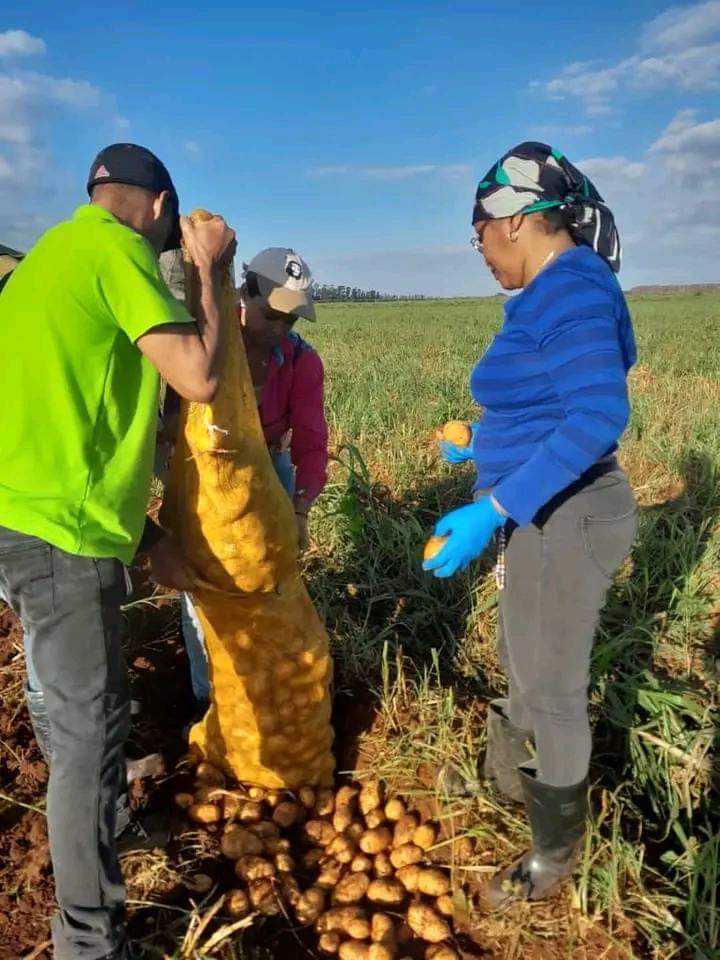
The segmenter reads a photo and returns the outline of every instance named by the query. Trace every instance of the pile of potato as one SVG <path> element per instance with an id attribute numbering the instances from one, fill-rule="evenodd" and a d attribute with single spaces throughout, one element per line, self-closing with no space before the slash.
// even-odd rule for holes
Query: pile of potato
<path id="1" fill-rule="evenodd" d="M 303 927 L 314 927 L 319 953 L 345 960 L 396 960 L 420 953 L 427 960 L 458 960 L 459 954 L 451 944 L 453 905 L 448 871 L 431 864 L 428 853 L 438 840 L 437 826 L 409 810 L 400 798 L 385 802 L 378 782 L 344 786 L 337 790 L 302 788 L 294 795 L 252 787 L 227 789 L 223 774 L 205 762 L 197 766 L 194 792 L 176 793 L 175 802 L 196 824 L 215 825 L 223 855 L 232 862 L 237 884 L 226 893 L 225 910 L 233 919 L 256 913 L 266 916 L 286 915 Z"/>

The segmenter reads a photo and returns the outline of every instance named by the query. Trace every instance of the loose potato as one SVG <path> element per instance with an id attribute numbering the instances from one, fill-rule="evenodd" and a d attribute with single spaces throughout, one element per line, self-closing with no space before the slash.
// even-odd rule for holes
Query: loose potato
<path id="1" fill-rule="evenodd" d="M 273 837 L 279 837 L 280 831 L 278 826 L 270 821 L 266 820 L 262 820 L 261 822 L 248 825 L 247 829 L 253 834 L 262 839 Z"/>
<path id="2" fill-rule="evenodd" d="M 285 801 L 278 804 L 273 813 L 272 821 L 282 828 L 288 828 L 301 821 L 304 817 L 304 808 L 300 805 L 291 801 Z"/>
<path id="3" fill-rule="evenodd" d="M 419 886 L 419 877 L 423 868 L 416 864 L 403 867 L 397 871 L 396 876 L 397 880 L 401 883 L 408 892 L 413 893 L 418 892 Z"/>
<path id="4" fill-rule="evenodd" d="M 384 913 L 380 912 L 374 914 L 371 920 L 371 941 L 393 948 L 396 946 L 397 940 L 394 922 L 391 917 Z"/>
<path id="5" fill-rule="evenodd" d="M 435 906 L 438 912 L 445 917 L 452 917 L 454 914 L 454 905 L 452 896 L 445 894 L 437 898 Z"/>
<path id="6" fill-rule="evenodd" d="M 340 960 L 369 960 L 370 946 L 361 942 L 351 940 L 340 944 L 339 953 Z"/>
<path id="7" fill-rule="evenodd" d="M 335 887 L 339 881 L 345 867 L 337 861 L 332 859 L 327 859 L 320 862 L 320 873 L 316 882 L 318 886 L 327 889 L 331 889 Z"/>
<path id="8" fill-rule="evenodd" d="M 353 821 L 345 831 L 345 835 L 356 844 L 358 843 L 360 838 L 366 831 L 366 826 L 359 821 Z"/>
<path id="9" fill-rule="evenodd" d="M 236 818 L 245 802 L 241 796 L 234 792 L 226 792 L 222 797 L 223 816 L 227 820 L 231 820 Z"/>
<path id="10" fill-rule="evenodd" d="M 418 817 L 413 814 L 405 814 L 396 824 L 394 832 L 392 846 L 399 847 L 411 843 L 415 832 L 419 825 Z"/>
<path id="11" fill-rule="evenodd" d="M 274 857 L 280 854 L 288 854 L 290 851 L 290 842 L 285 838 L 269 837 L 262 841 L 263 852 Z"/>
<path id="12" fill-rule="evenodd" d="M 265 799 L 265 803 L 273 810 L 281 803 L 283 799 L 283 795 L 278 791 L 272 790 L 267 793 Z"/>
<path id="13" fill-rule="evenodd" d="M 452 845 L 452 855 L 454 860 L 461 863 L 467 862 L 472 858 L 474 851 L 474 844 L 470 837 L 464 836 L 455 840 Z"/>
<path id="14" fill-rule="evenodd" d="M 263 814 L 263 808 L 261 803 L 253 801 L 247 801 L 243 803 L 238 812 L 238 819 L 243 823 L 247 824 L 258 823 L 262 820 Z"/>
<path id="15" fill-rule="evenodd" d="M 321 820 L 311 820 L 304 824 L 303 830 L 306 837 L 313 842 L 321 846 L 326 847 L 332 842 L 337 835 L 337 833 L 332 824 Z"/>
<path id="16" fill-rule="evenodd" d="M 327 933 L 321 935 L 318 942 L 318 947 L 320 952 L 325 955 L 332 956 L 337 953 L 341 944 L 341 938 L 339 934 L 335 932 Z"/>
<path id="17" fill-rule="evenodd" d="M 176 806 L 183 810 L 189 810 L 194 805 L 195 801 L 194 794 L 187 792 L 179 792 L 174 795 L 174 802 Z"/>
<path id="18" fill-rule="evenodd" d="M 400 820 L 407 812 L 405 805 L 400 799 L 392 799 L 386 805 L 384 811 L 386 819 L 395 822 Z"/>
<path id="19" fill-rule="evenodd" d="M 373 868 L 373 860 L 366 855 L 362 854 L 355 856 L 350 865 L 350 869 L 352 873 L 366 872 L 369 873 Z"/>
<path id="20" fill-rule="evenodd" d="M 293 873 L 296 867 L 294 859 L 287 853 L 282 852 L 277 854 L 274 858 L 274 865 L 277 871 L 283 873 Z"/>
<path id="21" fill-rule="evenodd" d="M 356 940 L 367 940 L 370 935 L 370 924 L 362 907 L 350 906 L 332 908 L 319 918 L 316 928 L 319 933 L 330 932 L 338 932 L 343 933 Z"/>
<path id="22" fill-rule="evenodd" d="M 335 810 L 343 808 L 348 808 L 354 811 L 357 809 L 357 799 L 359 792 L 357 788 L 349 786 L 342 786 L 337 792 L 335 799 Z"/>
<path id="23" fill-rule="evenodd" d="M 257 801 L 261 801 L 265 799 L 267 792 L 264 788 L 258 787 L 250 787 L 248 791 L 248 795 L 251 800 Z"/>
<path id="24" fill-rule="evenodd" d="M 336 808 L 332 818 L 332 825 L 337 833 L 343 833 L 352 825 L 354 818 L 354 812 L 348 807 Z"/>
<path id="25" fill-rule="evenodd" d="M 370 885 L 367 892 L 368 900 L 379 905 L 385 905 L 396 906 L 402 903 L 405 898 L 406 892 L 404 887 L 397 881 L 393 879 L 385 878 L 374 880 Z"/>
<path id="26" fill-rule="evenodd" d="M 385 821 L 384 810 L 377 808 L 372 810 L 366 815 L 365 819 L 368 829 L 374 829 L 382 825 Z"/>
<path id="27" fill-rule="evenodd" d="M 314 789 L 310 787 L 302 787 L 298 793 L 298 800 L 306 810 L 312 810 L 316 804 L 316 794 Z"/>
<path id="28" fill-rule="evenodd" d="M 409 927 L 416 936 L 430 943 L 439 943 L 450 936 L 450 928 L 447 922 L 432 908 L 420 902 L 414 902 L 408 908 L 407 920 Z"/>
<path id="29" fill-rule="evenodd" d="M 369 781 L 362 786 L 359 797 L 359 805 L 361 813 L 366 816 L 367 814 L 381 806 L 382 802 L 382 797 L 380 785 L 378 781 Z"/>
<path id="30" fill-rule="evenodd" d="M 261 879 L 250 882 L 248 889 L 248 893 L 250 901 L 254 909 L 258 910 L 262 914 L 266 916 L 276 915 L 281 912 L 281 907 L 279 902 L 271 880 L 267 879 Z"/>
<path id="31" fill-rule="evenodd" d="M 197 767 L 195 773 L 196 779 L 199 784 L 203 784 L 208 786 L 225 787 L 225 776 L 220 770 L 208 763 L 202 762 Z"/>
<path id="32" fill-rule="evenodd" d="M 218 805 L 210 803 L 194 803 L 189 809 L 189 816 L 194 822 L 206 824 L 219 822 L 222 818 L 222 813 L 221 809 Z"/>
<path id="33" fill-rule="evenodd" d="M 361 851 L 367 854 L 377 854 L 388 849 L 392 844 L 392 835 L 390 831 L 387 827 L 380 827 L 366 831 L 360 839 L 359 844 Z"/>
<path id="34" fill-rule="evenodd" d="M 301 863 L 306 870 L 312 870 L 316 868 L 325 855 L 323 848 L 313 848 L 303 855 Z"/>
<path id="35" fill-rule="evenodd" d="M 386 852 L 382 852 L 374 858 L 374 869 L 375 875 L 379 878 L 383 878 L 393 876 L 395 872 L 395 868 L 393 867 L 388 853 Z"/>
<path id="36" fill-rule="evenodd" d="M 450 946 L 443 944 L 428 945 L 428 947 L 425 953 L 425 960 L 459 960 L 459 954 Z"/>
<path id="37" fill-rule="evenodd" d="M 450 881 L 448 875 L 441 870 L 436 868 L 421 869 L 418 879 L 418 891 L 429 896 L 438 897 L 443 896 L 449 893 L 451 888 Z"/>
<path id="38" fill-rule="evenodd" d="M 308 889 L 299 899 L 295 907 L 297 917 L 299 922 L 305 925 L 315 922 L 321 915 L 325 907 L 326 896 L 325 891 L 316 886 Z"/>
<path id="39" fill-rule="evenodd" d="M 416 829 L 413 835 L 412 842 L 425 851 L 429 849 L 436 843 L 437 835 L 437 829 L 431 824 L 427 823 L 420 826 Z"/>
<path id="40" fill-rule="evenodd" d="M 202 873 L 198 873 L 191 877 L 187 878 L 183 881 L 183 885 L 188 889 L 199 894 L 204 894 L 210 891 L 214 885 L 214 881 L 209 875 Z"/>
<path id="41" fill-rule="evenodd" d="M 272 877 L 275 873 L 275 869 L 274 864 L 259 856 L 242 856 L 236 863 L 235 868 L 235 872 L 238 877 L 248 881 L 253 881 Z"/>
<path id="42" fill-rule="evenodd" d="M 404 945 L 410 942 L 413 938 L 413 934 L 406 921 L 402 921 L 397 929 L 397 936 L 398 944 Z"/>
<path id="43" fill-rule="evenodd" d="M 225 899 L 225 910 L 232 918 L 242 918 L 248 915 L 251 909 L 249 898 L 245 891 L 240 889 L 236 889 L 228 892 Z"/>
<path id="44" fill-rule="evenodd" d="M 423 859 L 423 850 L 411 843 L 409 843 L 393 849 L 390 854 L 390 861 L 395 869 L 399 869 L 403 867 L 418 863 Z"/>
<path id="45" fill-rule="evenodd" d="M 373 943 L 370 946 L 368 954 L 368 960 L 394 960 L 394 950 L 388 946 L 383 944 Z"/>
<path id="46" fill-rule="evenodd" d="M 333 891 L 333 902 L 339 905 L 349 905 L 357 903 L 362 900 L 367 892 L 370 885 L 370 879 L 368 875 L 364 873 L 351 873 L 339 880 Z"/>
<path id="47" fill-rule="evenodd" d="M 300 900 L 302 895 L 299 885 L 295 877 L 290 874 L 281 874 L 280 879 L 281 892 L 284 898 L 291 906 L 296 907 Z"/>
<path id="48" fill-rule="evenodd" d="M 328 788 L 324 788 L 317 791 L 315 806 L 315 813 L 321 817 L 331 815 L 334 810 L 335 798 L 332 790 Z"/>
<path id="49" fill-rule="evenodd" d="M 263 841 L 250 832 L 239 826 L 233 826 L 226 829 L 220 841 L 221 852 L 230 860 L 237 860 L 247 855 L 258 856 L 263 852 Z"/>
<path id="50" fill-rule="evenodd" d="M 344 864 L 350 863 L 355 856 L 356 852 L 355 844 L 345 836 L 339 835 L 327 846 L 326 851 L 328 856 L 333 858 Z"/>

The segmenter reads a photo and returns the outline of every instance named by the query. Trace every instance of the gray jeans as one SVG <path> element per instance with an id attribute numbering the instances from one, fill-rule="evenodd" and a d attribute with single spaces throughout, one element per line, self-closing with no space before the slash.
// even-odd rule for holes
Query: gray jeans
<path id="1" fill-rule="evenodd" d="M 43 541 L 0 527 L 0 592 L 23 622 L 32 684 L 38 684 L 44 698 L 52 750 L 47 800 L 48 831 L 59 911 L 52 924 L 55 960 L 98 960 L 116 948 L 124 939 L 124 888 L 115 849 L 116 800 L 125 775 L 124 746 L 129 730 L 130 713 L 126 670 L 121 651 L 121 605 L 126 595 L 124 569 L 118 561 L 73 556 Z"/>
<path id="2" fill-rule="evenodd" d="M 631 549 L 637 530 L 637 507 L 625 473 L 617 466 L 523 527 L 507 524 L 505 587 L 499 594 L 498 653 L 509 683 L 509 718 L 516 727 L 533 732 L 536 746 L 539 780 L 556 787 L 578 784 L 587 775 L 591 751 L 591 736 L 588 715 L 588 691 L 592 648 L 600 614 L 614 574 Z"/>

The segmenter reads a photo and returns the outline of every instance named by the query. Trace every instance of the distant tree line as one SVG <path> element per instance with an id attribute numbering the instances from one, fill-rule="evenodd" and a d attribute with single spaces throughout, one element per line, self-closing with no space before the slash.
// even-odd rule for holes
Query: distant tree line
<path id="1" fill-rule="evenodd" d="M 405 296 L 387 294 L 374 290 L 366 290 L 345 285 L 315 283 L 313 287 L 314 300 L 321 302 L 352 302 L 375 301 L 418 300 L 426 299 L 423 295 L 416 294 Z"/>

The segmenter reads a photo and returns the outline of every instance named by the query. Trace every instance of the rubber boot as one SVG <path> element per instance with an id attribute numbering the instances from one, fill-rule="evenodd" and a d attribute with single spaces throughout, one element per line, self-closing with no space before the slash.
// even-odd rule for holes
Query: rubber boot
<path id="1" fill-rule="evenodd" d="M 528 762 L 532 757 L 527 742 L 533 738 L 532 731 L 522 730 L 511 723 L 507 716 L 508 700 L 498 699 L 490 702 L 487 715 L 487 747 L 483 771 L 484 780 L 492 781 L 503 795 L 519 803 L 524 801 L 524 794 L 522 782 L 518 767 Z"/>
<path id="2" fill-rule="evenodd" d="M 565 787 L 550 786 L 536 779 L 532 771 L 520 768 L 520 773 L 531 830 L 532 846 L 526 853 L 510 866 L 500 871 L 489 883 L 486 896 L 490 909 L 498 909 L 517 899 L 541 900 L 551 896 L 571 873 L 577 859 L 579 848 L 584 836 L 587 811 L 587 779 L 576 785 Z"/>
<path id="3" fill-rule="evenodd" d="M 25 693 L 28 710 L 38 746 L 49 769 L 52 755 L 52 751 L 49 720 L 45 705 L 44 696 L 41 691 L 32 691 L 26 687 Z"/>

